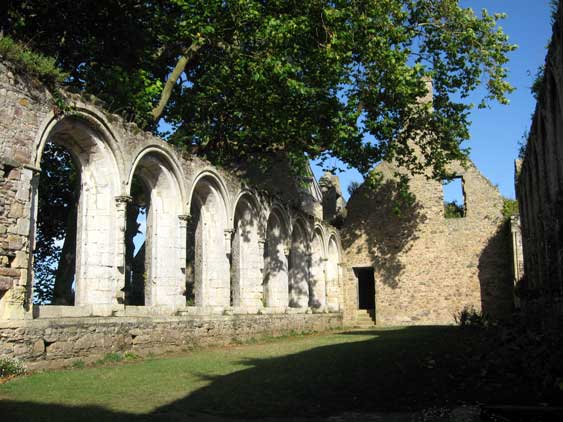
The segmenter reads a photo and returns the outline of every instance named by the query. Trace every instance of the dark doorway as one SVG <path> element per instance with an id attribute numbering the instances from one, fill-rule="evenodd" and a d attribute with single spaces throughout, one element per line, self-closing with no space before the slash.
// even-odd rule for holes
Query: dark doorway
<path id="1" fill-rule="evenodd" d="M 374 272 L 372 267 L 363 267 L 361 268 L 354 268 L 354 272 L 358 280 L 358 299 L 359 309 L 371 310 L 375 309 L 375 285 Z"/>

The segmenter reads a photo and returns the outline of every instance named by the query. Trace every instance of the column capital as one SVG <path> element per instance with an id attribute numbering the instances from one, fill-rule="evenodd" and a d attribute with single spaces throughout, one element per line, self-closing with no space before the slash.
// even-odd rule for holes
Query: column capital
<path id="1" fill-rule="evenodd" d="M 133 198 L 131 196 L 127 195 L 119 195 L 121 196 L 117 196 L 114 198 L 117 204 L 127 204 L 131 202 Z"/>
<path id="2" fill-rule="evenodd" d="M 234 229 L 226 229 L 225 228 L 224 233 L 225 251 L 227 255 L 230 255 L 232 251 L 231 248 L 232 234 L 234 233 Z"/>

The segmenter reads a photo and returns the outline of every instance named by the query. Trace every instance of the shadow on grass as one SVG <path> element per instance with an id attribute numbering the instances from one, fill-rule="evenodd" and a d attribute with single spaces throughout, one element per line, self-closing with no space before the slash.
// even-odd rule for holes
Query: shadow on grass
<path id="1" fill-rule="evenodd" d="M 214 377 L 200 373 L 201 378 L 209 380 L 210 384 L 173 403 L 161 407 L 147 415 L 136 415 L 114 412 L 95 407 L 75 407 L 8 401 L 0 402 L 0 413 L 7 421 L 68 421 L 72 420 L 91 421 L 121 421 L 170 420 L 202 419 L 193 415 L 210 415 L 251 418 L 268 417 L 309 417 L 333 415 L 349 411 L 404 411 L 417 410 L 436 405 L 445 406 L 466 402 L 511 403 L 520 401 L 528 393 L 513 382 L 508 386 L 491 379 L 483 379 L 481 372 L 479 331 L 461 329 L 457 327 L 412 327 L 393 330 L 354 331 L 342 334 L 352 336 L 369 336 L 367 340 L 323 346 L 286 356 L 262 359 L 250 359 L 242 362 L 252 367 L 226 375 Z"/>

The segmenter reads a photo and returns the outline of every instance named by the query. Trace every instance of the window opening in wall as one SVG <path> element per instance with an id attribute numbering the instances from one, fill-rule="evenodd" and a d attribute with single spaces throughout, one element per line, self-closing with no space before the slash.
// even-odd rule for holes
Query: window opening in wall
<path id="1" fill-rule="evenodd" d="M 353 269 L 358 281 L 358 309 L 365 310 L 375 310 L 375 284 L 374 271 L 372 267 L 358 267 Z"/>
<path id="2" fill-rule="evenodd" d="M 196 258 L 196 253 L 201 247 L 201 239 L 197 239 L 200 216 L 200 208 L 196 207 L 192 205 L 189 219 L 187 227 L 186 255 L 186 269 L 185 273 L 186 277 L 186 306 L 195 306 L 195 278 L 196 266 L 195 262 Z"/>
<path id="3" fill-rule="evenodd" d="M 77 226 L 77 216 L 80 192 L 80 173 L 79 168 L 74 162 L 70 152 L 63 147 L 48 141 L 44 147 L 41 163 L 41 170 L 38 189 L 38 205 L 33 267 L 34 275 L 33 304 L 73 305 L 75 296 L 76 248 Z"/>
<path id="4" fill-rule="evenodd" d="M 444 213 L 445 218 L 461 218 L 465 217 L 466 213 L 465 195 L 463 183 L 463 179 L 460 177 L 453 177 L 442 180 L 443 191 Z"/>
<path id="5" fill-rule="evenodd" d="M 131 193 L 132 200 L 127 207 L 127 221 L 125 237 L 126 249 L 126 268 L 125 291 L 125 304 L 130 305 L 141 306 L 145 304 L 146 255 L 147 223 L 148 200 L 147 189 L 143 182 L 138 177 L 134 177 L 132 182 Z"/>

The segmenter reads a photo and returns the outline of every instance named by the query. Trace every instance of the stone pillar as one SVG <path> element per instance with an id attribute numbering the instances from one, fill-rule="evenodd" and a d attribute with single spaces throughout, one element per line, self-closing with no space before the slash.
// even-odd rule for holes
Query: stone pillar
<path id="1" fill-rule="evenodd" d="M 322 261 L 321 271 L 322 269 L 322 278 L 324 281 L 324 300 L 323 309 L 328 309 L 328 287 L 327 272 L 328 258 L 322 258 L 321 263 Z"/>
<path id="2" fill-rule="evenodd" d="M 262 237 L 259 237 L 258 242 L 258 250 L 259 258 L 260 262 L 259 267 L 262 283 L 262 289 L 261 298 L 262 306 L 266 308 L 266 294 L 265 289 L 268 287 L 263 285 L 264 279 L 265 265 L 264 258 L 264 254 L 266 239 Z"/>
<path id="3" fill-rule="evenodd" d="M 513 270 L 514 293 L 519 285 L 517 284 L 524 278 L 524 266 L 523 249 L 521 229 L 519 216 L 511 216 L 510 223 L 512 238 Z M 520 308 L 520 300 L 518 296 L 514 295 L 514 304 L 516 308 Z"/>
<path id="4" fill-rule="evenodd" d="M 124 295 L 125 283 L 125 268 L 126 264 L 125 259 L 125 235 L 127 220 L 127 206 L 132 200 L 131 196 L 124 195 L 115 197 L 116 211 L 116 217 L 118 224 L 118 229 L 116 234 L 115 275 L 115 288 L 113 302 L 119 304 L 123 304 L 125 299 Z"/>
<path id="5" fill-rule="evenodd" d="M 289 294 L 289 289 L 292 281 L 290 275 L 291 271 L 291 267 L 294 263 L 291 262 L 291 249 L 290 247 L 286 242 L 283 246 L 283 253 L 285 257 L 287 264 L 287 287 L 288 295 L 287 300 L 285 304 L 288 310 L 290 307 L 291 296 Z"/>
<path id="6" fill-rule="evenodd" d="M 231 255 L 232 249 L 232 241 L 234 230 L 232 229 L 225 229 L 224 231 L 225 249 L 225 253 L 229 256 Z"/>

